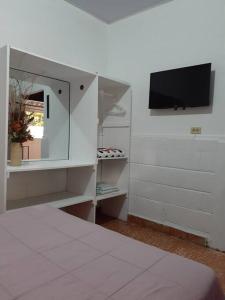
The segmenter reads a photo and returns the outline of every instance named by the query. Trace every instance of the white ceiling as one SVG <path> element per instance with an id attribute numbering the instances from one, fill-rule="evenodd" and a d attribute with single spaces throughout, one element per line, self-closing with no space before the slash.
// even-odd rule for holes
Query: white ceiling
<path id="1" fill-rule="evenodd" d="M 163 4 L 173 0 L 65 0 L 78 8 L 90 14 L 107 23 L 112 23 L 119 20 L 135 14 L 142 11 L 146 10 L 158 5 Z"/>

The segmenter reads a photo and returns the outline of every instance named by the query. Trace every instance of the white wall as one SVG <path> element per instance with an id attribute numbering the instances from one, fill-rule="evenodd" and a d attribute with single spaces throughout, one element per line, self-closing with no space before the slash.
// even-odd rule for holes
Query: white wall
<path id="1" fill-rule="evenodd" d="M 120 78 L 125 79 L 132 84 L 134 100 L 133 109 L 133 134 L 189 134 L 191 126 L 201 126 L 203 130 L 203 134 L 225 134 L 225 125 L 224 121 L 225 107 L 224 103 L 225 99 L 225 90 L 224 86 L 225 78 L 225 4 L 224 0 L 174 0 L 163 5 L 156 7 L 148 11 L 126 19 L 109 26 L 109 73 Z M 159 113 L 151 116 L 148 109 L 149 79 L 150 72 L 197 64 L 206 62 L 212 62 L 212 67 L 216 72 L 214 95 L 214 103 L 212 113 L 207 109 L 189 109 L 184 114 L 182 112 L 174 114 L 172 110 Z"/>
<path id="2" fill-rule="evenodd" d="M 0 0 L 0 46 L 7 44 L 43 56 L 95 72 L 98 71 L 103 72 L 105 71 L 107 55 L 106 30 L 106 25 L 63 0 Z"/>
<path id="3" fill-rule="evenodd" d="M 130 213 L 161 223 L 168 224 L 186 231 L 199 234 L 208 238 L 211 246 L 225 250 L 225 235 L 221 228 L 225 228 L 225 158 L 224 145 L 225 123 L 224 119 L 225 111 L 225 4 L 224 0 L 174 0 L 163 5 L 108 26 L 109 38 L 109 49 L 108 72 L 113 76 L 126 80 L 132 84 L 133 92 L 132 152 L 131 167 Z M 212 66 L 215 73 L 213 104 L 212 108 L 189 109 L 176 112 L 169 110 L 151 112 L 148 110 L 149 76 L 150 72 L 203 63 L 212 62 Z M 191 126 L 201 126 L 203 136 L 198 138 L 190 135 Z"/>

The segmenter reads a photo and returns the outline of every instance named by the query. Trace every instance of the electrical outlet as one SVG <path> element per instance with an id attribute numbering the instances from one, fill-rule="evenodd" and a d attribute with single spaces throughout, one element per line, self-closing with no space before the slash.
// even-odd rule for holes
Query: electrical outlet
<path id="1" fill-rule="evenodd" d="M 201 134 L 202 132 L 202 128 L 200 127 L 192 127 L 191 130 L 191 134 Z"/>

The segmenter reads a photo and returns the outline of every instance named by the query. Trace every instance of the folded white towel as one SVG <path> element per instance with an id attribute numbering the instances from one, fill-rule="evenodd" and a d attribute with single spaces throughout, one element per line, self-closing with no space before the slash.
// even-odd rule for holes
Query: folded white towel
<path id="1" fill-rule="evenodd" d="M 101 194 L 106 194 L 119 191 L 119 188 L 115 186 L 105 183 L 100 183 L 102 182 L 98 183 L 97 182 L 96 191 L 97 196 L 98 194 L 103 195 Z"/>

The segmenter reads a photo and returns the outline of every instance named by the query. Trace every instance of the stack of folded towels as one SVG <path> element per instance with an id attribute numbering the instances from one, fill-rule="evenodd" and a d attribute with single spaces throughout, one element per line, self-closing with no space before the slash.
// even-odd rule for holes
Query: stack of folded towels
<path id="1" fill-rule="evenodd" d="M 96 195 L 102 195 L 111 193 L 119 191 L 119 188 L 115 186 L 102 182 L 98 182 L 100 183 L 97 183 L 96 190 Z"/>

